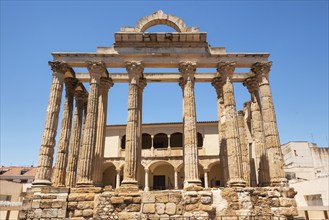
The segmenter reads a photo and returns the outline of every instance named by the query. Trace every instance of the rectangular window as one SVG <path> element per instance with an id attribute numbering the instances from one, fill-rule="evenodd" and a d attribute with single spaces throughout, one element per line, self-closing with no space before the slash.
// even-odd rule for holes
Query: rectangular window
<path id="1" fill-rule="evenodd" d="M 308 206 L 323 206 L 323 203 L 321 194 L 316 194 L 312 195 L 304 195 L 304 197 L 306 201 Z"/>

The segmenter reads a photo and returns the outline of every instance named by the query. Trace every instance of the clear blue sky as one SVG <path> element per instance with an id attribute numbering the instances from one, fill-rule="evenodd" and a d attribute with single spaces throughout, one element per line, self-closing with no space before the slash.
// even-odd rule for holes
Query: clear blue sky
<path id="1" fill-rule="evenodd" d="M 52 59 L 51 52 L 95 52 L 97 46 L 111 46 L 114 41 L 114 32 L 119 31 L 121 26 L 134 26 L 139 18 L 161 9 L 166 13 L 173 14 L 182 18 L 188 26 L 198 26 L 200 30 L 208 33 L 208 42 L 213 46 L 225 46 L 228 52 L 267 52 L 271 54 L 270 59 L 273 63 L 270 79 L 280 135 L 281 143 L 292 141 L 312 141 L 323 147 L 328 146 L 328 1 L 176 1 L 164 1 L 147 1 L 25 1 L 1 1 L 1 165 L 36 165 L 42 136 L 51 80 L 51 70 L 47 62 Z M 149 84 L 144 91 L 143 122 L 156 122 L 181 121 L 182 116 L 181 90 L 177 84 Z M 108 124 L 127 123 L 127 85 L 118 83 L 109 91 Z M 211 85 L 204 83 L 196 83 L 197 120 L 217 120 L 216 94 Z M 236 84 L 235 89 L 238 110 L 242 108 L 242 103 L 249 99 L 249 94 L 243 86 Z M 159 27 L 148 30 L 169 30 Z"/>

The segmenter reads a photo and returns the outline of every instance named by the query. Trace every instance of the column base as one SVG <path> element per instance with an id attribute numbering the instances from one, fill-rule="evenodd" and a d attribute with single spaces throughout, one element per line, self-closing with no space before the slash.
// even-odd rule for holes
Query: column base
<path id="1" fill-rule="evenodd" d="M 203 187 L 201 185 L 201 181 L 199 180 L 186 180 L 188 181 L 184 181 L 184 190 L 187 191 L 199 191 L 203 190 Z"/>
<path id="2" fill-rule="evenodd" d="M 137 192 L 139 191 L 138 182 L 139 181 L 133 180 L 123 180 L 120 187 L 117 189 L 116 190 L 116 191 L 126 193 L 133 192 Z"/>
<path id="3" fill-rule="evenodd" d="M 34 186 L 48 186 L 52 185 L 52 182 L 49 180 L 39 179 L 37 179 L 33 181 L 32 184 Z"/>
<path id="4" fill-rule="evenodd" d="M 227 183 L 229 187 L 246 187 L 246 183 L 245 180 L 244 180 L 240 178 L 233 178 L 231 179 L 227 182 Z"/>
<path id="5" fill-rule="evenodd" d="M 271 178 L 270 183 L 271 181 L 270 186 L 275 187 L 285 186 L 288 182 L 286 178 Z"/>

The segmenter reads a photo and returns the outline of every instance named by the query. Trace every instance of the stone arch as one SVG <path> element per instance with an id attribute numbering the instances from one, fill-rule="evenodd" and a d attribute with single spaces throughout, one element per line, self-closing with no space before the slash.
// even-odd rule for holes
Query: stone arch
<path id="1" fill-rule="evenodd" d="M 167 14 L 169 15 L 166 14 L 161 10 L 158 11 L 153 13 L 138 20 L 136 26 L 133 31 L 136 32 L 144 32 L 149 28 L 156 25 L 166 25 L 173 28 L 174 29 L 178 32 L 199 32 L 198 28 L 192 27 L 186 27 L 186 25 L 181 18 L 178 17 L 173 15 Z M 131 30 L 131 28 L 124 28 L 123 31 Z"/>
<path id="2" fill-rule="evenodd" d="M 183 134 L 180 132 L 174 132 L 176 133 L 172 133 L 170 137 L 170 146 L 173 147 L 183 147 Z"/>
<path id="3" fill-rule="evenodd" d="M 216 188 L 222 185 L 223 181 L 221 179 L 221 166 L 220 161 L 216 161 L 208 165 L 209 173 L 209 186 L 212 188 L 216 187 Z"/>
<path id="4" fill-rule="evenodd" d="M 153 146 L 151 146 L 152 144 L 152 140 L 151 135 L 147 133 L 143 133 L 142 136 L 142 149 L 149 149 Z"/>
<path id="5" fill-rule="evenodd" d="M 168 135 L 164 133 L 159 133 L 155 135 L 154 134 L 153 143 L 153 147 L 156 148 L 168 148 Z"/>
<path id="6" fill-rule="evenodd" d="M 116 167 L 114 163 L 110 162 L 106 162 L 104 165 L 103 172 L 102 182 L 104 185 L 105 186 L 110 185 L 114 188 L 115 188 L 116 174 Z"/>
<path id="7" fill-rule="evenodd" d="M 162 160 L 158 161 L 156 161 L 149 166 L 150 169 L 149 182 L 152 189 L 157 190 L 173 189 L 174 187 L 174 167 L 170 162 Z"/>

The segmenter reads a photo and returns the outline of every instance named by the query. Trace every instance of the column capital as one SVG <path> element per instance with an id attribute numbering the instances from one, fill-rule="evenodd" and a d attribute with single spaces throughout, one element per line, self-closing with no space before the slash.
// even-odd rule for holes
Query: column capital
<path id="1" fill-rule="evenodd" d="M 99 78 L 103 75 L 106 75 L 107 70 L 106 69 L 105 63 L 101 61 L 100 62 L 96 62 L 88 61 L 85 63 L 87 64 L 87 68 L 90 74 L 90 76 L 91 76 L 97 79 L 101 79 Z"/>
<path id="2" fill-rule="evenodd" d="M 101 77 L 100 80 L 100 90 L 103 91 L 107 92 L 114 84 L 111 78 L 107 77 Z"/>
<path id="3" fill-rule="evenodd" d="M 60 61 L 49 61 L 48 63 L 51 67 L 52 71 L 58 73 L 65 74 L 69 69 L 70 68 L 67 63 Z"/>
<path id="4" fill-rule="evenodd" d="M 179 65 L 179 71 L 181 74 L 181 76 L 179 80 L 179 84 L 181 87 L 185 85 L 186 81 L 189 80 L 193 82 L 195 81 L 194 75 L 196 71 L 197 63 L 195 62 L 188 61 L 184 62 L 180 62 Z"/>
<path id="5" fill-rule="evenodd" d="M 219 62 L 217 65 L 217 76 L 219 76 L 221 75 L 225 77 L 224 81 L 225 80 L 227 79 L 231 80 L 232 79 L 236 64 L 235 62 L 231 62 L 227 61 L 228 62 Z"/>
<path id="6" fill-rule="evenodd" d="M 71 94 L 73 95 L 74 93 L 74 91 L 78 83 L 78 80 L 76 78 L 68 77 L 64 79 L 64 81 L 66 89 L 66 93 Z"/>
<path id="7" fill-rule="evenodd" d="M 248 89 L 249 93 L 251 93 L 251 94 L 258 91 L 259 87 L 258 82 L 258 80 L 256 76 L 252 76 L 254 77 L 249 77 L 244 80 L 243 85 L 244 86 Z"/>
<path id="8" fill-rule="evenodd" d="M 75 90 L 74 94 L 77 101 L 78 106 L 79 104 L 83 104 L 82 105 L 86 102 L 87 102 L 88 97 L 88 93 L 84 90 Z"/>
<path id="9" fill-rule="evenodd" d="M 268 80 L 268 76 L 270 69 L 272 65 L 272 62 L 270 61 L 268 62 L 257 62 L 254 64 L 253 65 L 251 69 L 252 72 L 255 73 L 256 76 L 259 82 L 261 82 L 264 77 Z"/>
<path id="10" fill-rule="evenodd" d="M 216 90 L 217 96 L 218 98 L 222 98 L 223 96 L 223 84 L 224 86 L 223 78 L 221 76 L 217 76 L 213 78 L 211 84 Z"/>
<path id="11" fill-rule="evenodd" d="M 142 78 L 143 78 L 143 74 L 144 68 L 143 63 L 139 61 L 129 61 L 125 62 L 126 69 L 128 73 L 130 82 L 132 84 L 139 84 L 139 79 Z"/>

